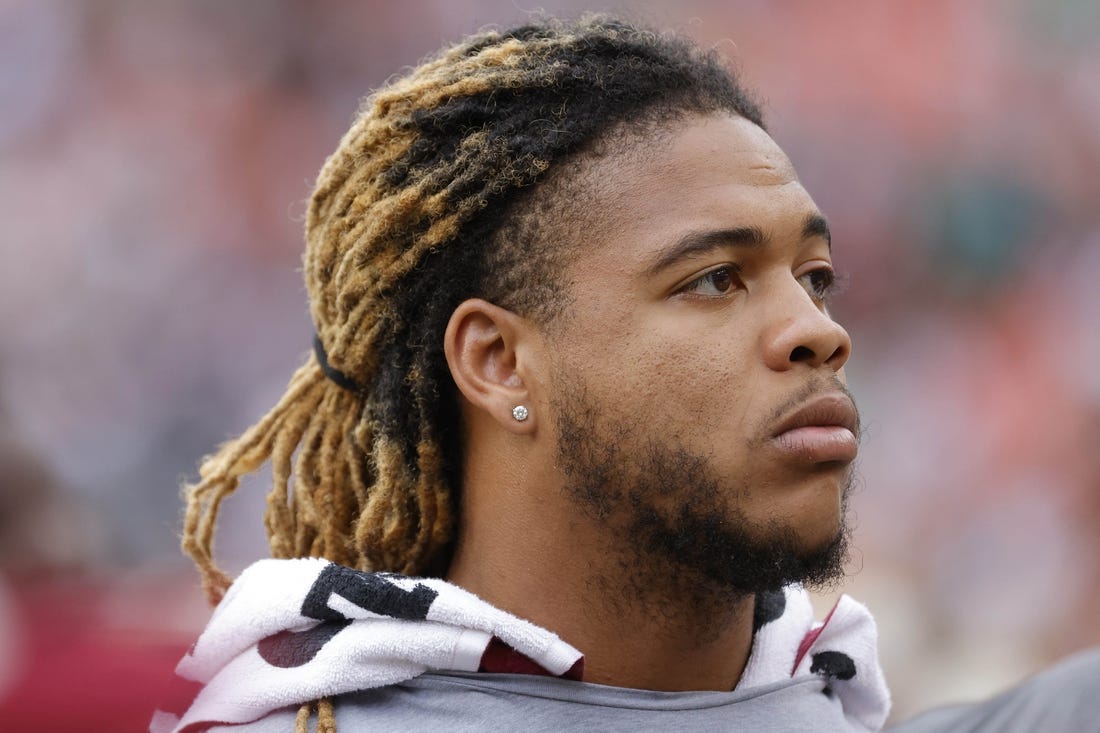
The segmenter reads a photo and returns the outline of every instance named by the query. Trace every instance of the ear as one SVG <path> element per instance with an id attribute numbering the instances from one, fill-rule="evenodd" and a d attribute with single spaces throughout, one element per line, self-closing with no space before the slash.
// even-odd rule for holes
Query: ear
<path id="1" fill-rule="evenodd" d="M 535 396 L 531 390 L 533 383 L 529 370 L 530 343 L 535 336 L 531 323 L 517 314 L 480 299 L 470 299 L 461 303 L 451 315 L 444 337 L 444 349 L 449 368 L 457 387 L 467 400 L 508 431 L 517 434 L 534 434 L 537 422 L 534 408 Z M 527 418 L 518 420 L 512 410 L 521 405 L 527 408 Z"/>

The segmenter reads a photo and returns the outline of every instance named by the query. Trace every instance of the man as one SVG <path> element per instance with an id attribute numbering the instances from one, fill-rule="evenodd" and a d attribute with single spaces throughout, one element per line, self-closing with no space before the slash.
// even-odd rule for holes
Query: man
<path id="1" fill-rule="evenodd" d="M 876 659 L 874 624 L 864 607 L 844 597 L 823 624 L 814 624 L 803 585 L 838 579 L 846 552 L 845 504 L 860 426 L 842 375 L 852 344 L 826 308 L 834 275 L 828 225 L 765 128 L 759 110 L 714 53 L 610 19 L 594 18 L 571 24 L 548 22 L 467 39 L 373 95 L 320 174 L 307 216 L 305 270 L 317 336 L 313 355 L 269 415 L 203 463 L 200 482 L 189 489 L 183 540 L 219 610 L 179 672 L 206 685 L 182 720 L 155 719 L 157 730 L 342 730 L 619 729 L 875 730 L 884 723 L 890 702 Z M 213 564 L 212 541 L 219 502 L 268 459 L 274 472 L 266 519 L 274 559 L 254 564 L 234 584 Z"/>

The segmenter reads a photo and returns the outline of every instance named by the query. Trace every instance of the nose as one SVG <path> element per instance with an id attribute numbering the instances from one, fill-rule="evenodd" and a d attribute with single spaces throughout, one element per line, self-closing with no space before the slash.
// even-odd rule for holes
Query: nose
<path id="1" fill-rule="evenodd" d="M 804 289 L 799 286 L 788 295 L 777 301 L 764 336 L 764 359 L 769 368 L 776 371 L 787 371 L 801 364 L 814 368 L 826 365 L 835 372 L 842 368 L 850 356 L 852 346 L 850 337 L 846 330 L 832 318 L 824 307 L 809 296 Z"/>

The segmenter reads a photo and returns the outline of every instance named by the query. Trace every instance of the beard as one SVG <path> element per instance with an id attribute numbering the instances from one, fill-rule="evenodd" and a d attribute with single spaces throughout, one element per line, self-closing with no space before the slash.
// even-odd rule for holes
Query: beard
<path id="1" fill-rule="evenodd" d="M 691 451 L 677 439 L 610 415 L 591 401 L 582 385 L 574 383 L 561 390 L 554 406 L 558 417 L 557 463 L 565 478 L 565 489 L 585 516 L 605 529 L 610 555 L 619 561 L 615 581 L 646 594 L 662 590 L 700 602 L 708 598 L 726 603 L 733 598 L 779 590 L 784 585 L 799 583 L 814 589 L 831 588 L 843 575 L 850 533 L 846 510 L 854 473 L 846 471 L 841 496 L 841 518 L 835 535 L 814 545 L 800 539 L 795 530 L 777 519 L 753 522 L 737 504 L 737 497 L 750 496 L 753 487 L 722 479 L 709 458 Z"/>

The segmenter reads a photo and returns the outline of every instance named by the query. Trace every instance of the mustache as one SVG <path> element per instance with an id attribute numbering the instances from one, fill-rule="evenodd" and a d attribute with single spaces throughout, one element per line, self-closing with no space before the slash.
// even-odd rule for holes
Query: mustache
<path id="1" fill-rule="evenodd" d="M 788 414 L 815 397 L 824 394 L 839 392 L 847 396 L 856 409 L 856 423 L 854 432 L 857 440 L 861 442 L 863 434 L 862 421 L 857 402 L 853 394 L 835 373 L 832 377 L 817 377 L 808 382 L 797 391 L 775 407 L 762 423 L 761 434 L 768 434 L 768 428 Z"/>

